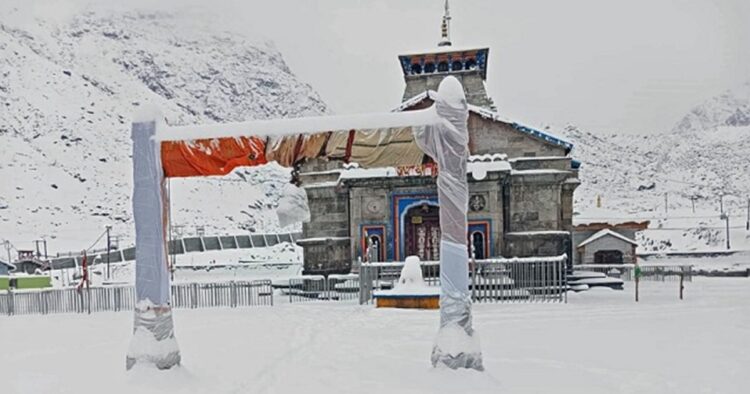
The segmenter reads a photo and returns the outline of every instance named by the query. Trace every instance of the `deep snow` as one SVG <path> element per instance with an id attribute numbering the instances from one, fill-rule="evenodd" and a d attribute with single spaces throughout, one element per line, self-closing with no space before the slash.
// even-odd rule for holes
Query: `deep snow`
<path id="1" fill-rule="evenodd" d="M 750 362 L 750 307 L 746 301 L 750 293 L 750 279 L 700 279 L 687 284 L 685 301 L 677 300 L 677 283 L 642 282 L 641 303 L 635 304 L 629 282 L 624 291 L 597 289 L 570 295 L 569 304 L 474 304 L 475 327 L 481 337 L 486 373 L 432 369 L 428 358 L 440 315 L 435 311 L 380 309 L 348 303 L 304 303 L 240 309 L 181 310 L 175 311 L 176 336 L 182 351 L 183 367 L 164 372 L 141 369 L 125 373 L 124 357 L 132 332 L 131 312 L 0 318 L 0 374 L 4 392 L 21 393 L 365 393 L 535 393 L 544 392 L 571 393 L 746 393 L 745 371 Z"/>

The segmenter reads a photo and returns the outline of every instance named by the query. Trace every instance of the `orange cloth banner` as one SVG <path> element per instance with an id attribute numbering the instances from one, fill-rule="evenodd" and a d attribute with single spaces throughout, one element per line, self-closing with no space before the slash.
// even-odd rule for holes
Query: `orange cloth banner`
<path id="1" fill-rule="evenodd" d="M 265 140 L 254 137 L 231 137 L 230 138 L 204 139 L 185 141 L 166 141 L 161 143 L 161 159 L 165 177 L 184 177 L 222 175 L 228 174 L 235 168 L 241 166 L 255 166 L 267 163 L 265 152 Z"/>

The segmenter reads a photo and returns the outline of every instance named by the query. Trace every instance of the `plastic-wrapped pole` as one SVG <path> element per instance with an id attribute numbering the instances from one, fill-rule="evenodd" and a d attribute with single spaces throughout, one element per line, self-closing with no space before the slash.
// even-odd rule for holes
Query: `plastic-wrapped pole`
<path id="1" fill-rule="evenodd" d="M 136 233 L 136 302 L 134 321 L 134 334 L 126 358 L 126 369 L 130 369 L 136 364 L 149 364 L 161 369 L 168 369 L 180 363 L 180 355 L 174 332 L 170 301 L 169 275 L 167 263 L 166 228 L 167 221 L 166 210 L 166 198 L 164 176 L 161 162 L 160 143 L 155 140 L 156 128 L 161 117 L 157 110 L 141 116 L 132 124 L 134 190 L 132 202 Z"/>
<path id="2" fill-rule="evenodd" d="M 441 244 L 440 259 L 441 294 L 440 299 L 440 327 L 431 357 L 433 366 L 443 364 L 452 369 L 465 368 L 483 370 L 482 358 L 479 339 L 472 326 L 471 303 L 469 288 L 467 240 L 466 239 L 468 198 L 467 165 L 469 140 L 467 127 L 468 107 L 462 86 L 456 78 L 449 76 L 440 83 L 435 104 L 438 115 L 446 121 L 440 124 L 415 129 L 414 135 L 418 146 L 438 163 L 439 172 L 437 182 L 440 211 Z"/>

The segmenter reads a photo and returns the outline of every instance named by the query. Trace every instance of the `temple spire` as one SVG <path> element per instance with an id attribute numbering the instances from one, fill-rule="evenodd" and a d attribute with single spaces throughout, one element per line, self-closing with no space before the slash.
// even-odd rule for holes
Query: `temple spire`
<path id="1" fill-rule="evenodd" d="M 442 19 L 441 30 L 441 39 L 437 46 L 451 46 L 450 35 L 450 21 L 451 19 L 448 0 L 445 0 L 444 9 L 445 7 L 444 15 Z"/>

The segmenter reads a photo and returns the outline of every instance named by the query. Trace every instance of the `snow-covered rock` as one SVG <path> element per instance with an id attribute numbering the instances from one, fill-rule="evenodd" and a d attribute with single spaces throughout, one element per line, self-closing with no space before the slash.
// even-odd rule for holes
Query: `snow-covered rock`
<path id="1" fill-rule="evenodd" d="M 750 81 L 709 99 L 703 103 L 695 107 L 676 124 L 672 131 L 675 133 L 685 133 L 700 132 L 726 126 L 737 127 L 750 126 Z"/>

